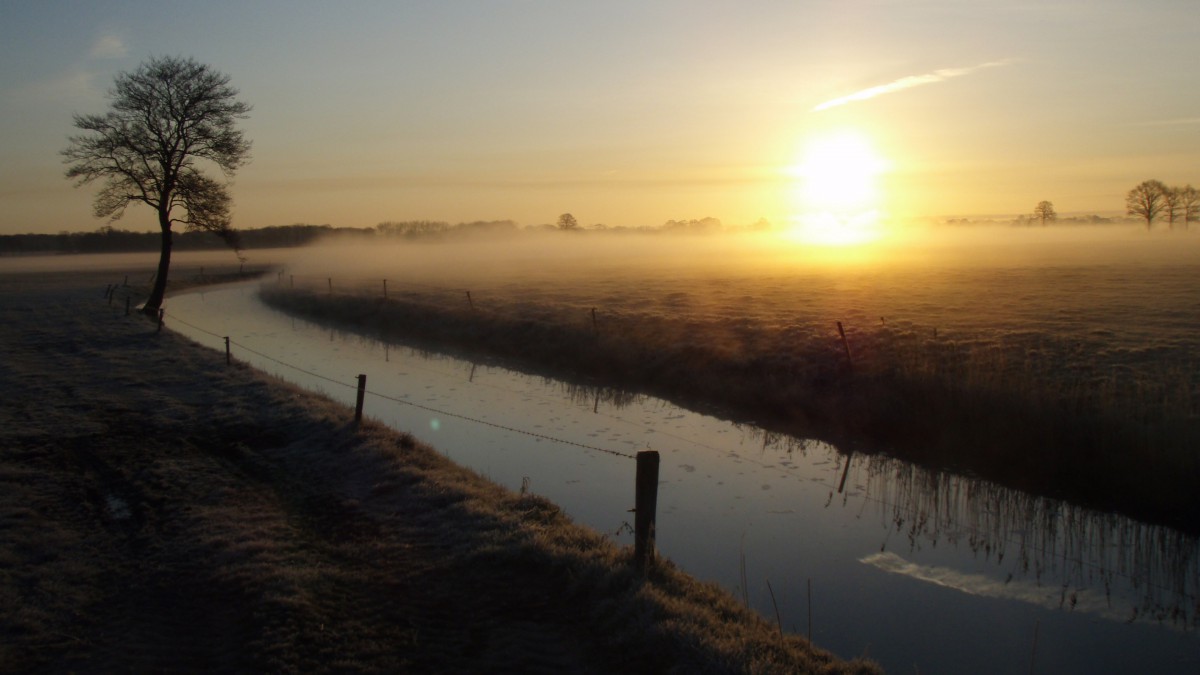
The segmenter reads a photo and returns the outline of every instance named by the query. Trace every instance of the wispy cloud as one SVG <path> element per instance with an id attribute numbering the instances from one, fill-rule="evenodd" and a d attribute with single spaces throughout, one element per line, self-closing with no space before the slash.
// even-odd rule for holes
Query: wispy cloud
<path id="1" fill-rule="evenodd" d="M 813 112 L 821 111 L 854 102 L 861 101 L 919 86 L 941 82 L 973 73 L 984 69 L 1012 64 L 1012 59 L 989 62 L 970 67 L 940 69 L 929 73 L 906 76 L 885 84 L 867 88 L 851 94 L 826 101 L 813 108 Z"/>
<path id="2" fill-rule="evenodd" d="M 93 44 L 89 54 L 90 58 L 95 60 L 121 58 L 128 54 L 128 49 L 123 40 L 118 36 L 114 34 L 106 34 L 99 37 Z"/>
<path id="3" fill-rule="evenodd" d="M 36 101 L 77 102 L 97 99 L 103 95 L 104 90 L 102 82 L 109 77 L 108 71 L 113 65 L 102 62 L 120 59 L 128 56 L 129 50 L 124 40 L 117 33 L 109 32 L 96 38 L 86 53 L 81 53 L 77 61 L 60 73 L 42 80 L 29 83 L 14 92 L 14 96 L 24 96 Z"/>

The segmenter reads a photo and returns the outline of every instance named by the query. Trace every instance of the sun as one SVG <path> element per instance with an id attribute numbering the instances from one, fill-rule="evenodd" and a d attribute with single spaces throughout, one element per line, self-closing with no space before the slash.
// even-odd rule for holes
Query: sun
<path id="1" fill-rule="evenodd" d="M 879 238 L 880 202 L 878 182 L 887 165 L 865 135 L 851 131 L 839 131 L 815 137 L 803 147 L 800 161 L 788 168 L 791 197 L 791 237 L 804 242 L 831 245 L 848 245 L 865 243 Z"/>
<path id="2" fill-rule="evenodd" d="M 858 210 L 874 206 L 877 199 L 876 178 L 885 165 L 865 136 L 852 132 L 840 132 L 812 140 L 805 149 L 802 160 L 792 168 L 791 174 L 799 179 L 802 200 L 809 209 L 839 212 Z"/>

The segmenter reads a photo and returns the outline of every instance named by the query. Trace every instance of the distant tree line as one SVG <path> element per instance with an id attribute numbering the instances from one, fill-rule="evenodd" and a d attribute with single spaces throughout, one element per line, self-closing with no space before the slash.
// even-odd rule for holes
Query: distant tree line
<path id="1" fill-rule="evenodd" d="M 453 225 L 443 221 L 414 220 L 410 221 L 390 221 L 379 223 L 375 229 L 379 235 L 413 240 L 428 239 L 440 239 L 480 235 L 505 236 L 522 232 L 575 232 L 586 231 L 616 233 L 661 233 L 706 234 L 768 231 L 773 226 L 765 219 L 760 219 L 752 224 L 744 226 L 726 226 L 718 219 L 710 217 L 684 220 L 669 220 L 656 227 L 650 226 L 630 227 L 595 224 L 584 227 L 574 215 L 568 212 L 557 216 L 556 222 L 522 227 L 510 220 L 466 222 Z"/>
<path id="2" fill-rule="evenodd" d="M 410 221 L 384 221 L 375 226 L 375 233 L 387 237 L 410 239 L 435 239 L 485 235 L 496 236 L 504 236 L 517 232 L 520 228 L 514 221 L 508 220 L 463 222 L 453 225 L 443 221 L 414 220 Z"/>
<path id="3" fill-rule="evenodd" d="M 55 234 L 28 234 L 0 235 L 0 255 L 141 252 L 158 252 L 161 245 L 161 235 L 157 232 L 136 232 L 105 226 L 91 232 L 62 232 Z M 336 229 L 329 225 L 296 224 L 242 230 L 238 230 L 242 246 L 247 249 L 277 248 L 302 246 L 335 232 L 343 234 L 365 231 L 345 228 Z M 205 250 L 226 248 L 226 241 L 217 234 L 205 231 L 175 233 L 173 244 L 174 250 Z"/>
<path id="4" fill-rule="evenodd" d="M 1174 229 L 1176 223 L 1181 223 L 1186 230 L 1190 223 L 1200 221 L 1200 190 L 1189 184 L 1184 186 L 1168 186 L 1160 180 L 1152 179 L 1141 182 L 1126 194 L 1126 214 L 1144 222 L 1149 230 L 1156 220 L 1161 218 L 1167 222 L 1170 229 Z M 1049 222 L 1060 221 L 1051 201 L 1041 201 L 1035 206 L 1032 215 L 1017 216 L 1014 224 L 1027 225 L 1037 222 L 1044 226 Z M 1070 217 L 1063 222 L 1096 224 L 1114 222 L 1113 219 L 1091 216 L 1083 219 Z M 965 218 L 960 221 L 950 221 L 951 224 L 971 222 Z"/>
<path id="5" fill-rule="evenodd" d="M 1046 225 L 1053 223 L 1060 225 L 1106 225 L 1125 224 L 1129 222 L 1128 218 L 1104 216 L 1097 214 L 1062 216 L 1054 212 L 1042 213 L 1035 210 L 1033 213 L 1020 215 L 1010 221 L 986 221 L 987 223 L 998 224 L 1009 222 L 1014 225 L 1026 226 L 1037 225 Z M 946 224 L 956 225 L 975 224 L 980 224 L 980 222 L 967 218 L 945 220 Z"/>
<path id="6" fill-rule="evenodd" d="M 1176 223 L 1181 221 L 1185 230 L 1189 223 L 1200 220 L 1200 191 L 1190 185 L 1169 187 L 1160 180 L 1150 179 L 1142 182 L 1129 191 L 1126 197 L 1127 214 L 1136 216 L 1145 221 L 1147 229 L 1151 228 L 1155 220 L 1161 218 L 1167 221 L 1169 228 L 1174 229 Z"/>
<path id="7" fill-rule="evenodd" d="M 395 239 L 431 241 L 470 238 L 495 240 L 516 236 L 524 232 L 581 231 L 588 229 L 595 232 L 658 234 L 710 234 L 767 231 L 772 226 L 765 218 L 747 226 L 725 226 L 716 218 L 669 220 L 659 227 L 610 227 L 598 224 L 583 228 L 569 213 L 561 215 L 556 223 L 522 227 L 512 220 L 476 221 L 453 224 L 443 221 L 418 220 L 381 222 L 373 228 L 336 227 L 329 225 L 298 224 L 237 230 L 242 249 L 284 248 L 304 246 L 325 238 Z M 56 234 L 28 234 L 0 235 L 0 256 L 10 255 L 107 253 L 160 251 L 161 238 L 158 232 L 139 232 L 117 229 L 107 225 L 90 232 L 60 232 Z M 173 248 L 178 251 L 222 249 L 227 246 L 226 240 L 217 234 L 205 231 L 174 232 Z"/>

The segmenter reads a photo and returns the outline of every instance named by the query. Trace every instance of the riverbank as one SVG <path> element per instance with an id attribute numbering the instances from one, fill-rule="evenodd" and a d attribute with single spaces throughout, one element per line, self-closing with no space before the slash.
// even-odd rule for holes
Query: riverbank
<path id="1" fill-rule="evenodd" d="M 590 529 L 573 524 L 549 501 L 504 490 L 410 438 L 368 421 L 355 427 L 351 410 L 224 359 L 103 298 L 106 286 L 123 278 L 99 273 L 0 275 L 0 347 L 6 367 L 0 371 L 0 481 L 0 598 L 9 610 L 0 621 L 0 661 L 8 671 L 204 670 L 414 672 L 877 672 L 869 662 L 841 662 L 742 607 L 726 592 L 683 575 L 666 562 L 642 580 L 629 566 L 630 553 Z"/>

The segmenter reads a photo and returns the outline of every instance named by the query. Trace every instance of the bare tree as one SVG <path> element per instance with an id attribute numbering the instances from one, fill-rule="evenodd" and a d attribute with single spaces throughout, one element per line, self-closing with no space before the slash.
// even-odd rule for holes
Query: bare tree
<path id="1" fill-rule="evenodd" d="M 120 219 L 129 203 L 143 203 L 156 210 L 161 234 L 161 253 L 154 287 L 143 309 L 155 314 L 163 301 L 170 262 L 173 224 L 180 223 L 189 231 L 203 230 L 215 233 L 238 251 L 237 233 L 230 225 L 230 197 L 225 184 L 204 174 L 197 162 L 213 163 L 228 178 L 249 159 L 250 143 L 235 126 L 235 120 L 246 117 L 252 106 L 236 100 L 238 91 L 229 85 L 229 77 L 189 58 L 167 57 L 149 59 L 133 72 L 119 74 L 110 93 L 111 109 L 103 115 L 74 115 L 74 126 L 86 133 L 69 137 L 69 145 L 62 153 L 69 166 L 65 176 L 76 179 L 78 187 L 100 179 L 104 182 L 93 203 L 96 218 Z"/>
<path id="2" fill-rule="evenodd" d="M 1148 229 L 1152 226 L 1154 219 L 1160 215 L 1164 208 L 1164 195 L 1168 189 L 1161 181 L 1151 179 L 1141 183 L 1128 192 L 1126 199 L 1127 213 L 1131 215 L 1137 215 L 1145 219 Z"/>
<path id="3" fill-rule="evenodd" d="M 1173 229 L 1175 222 L 1180 216 L 1182 196 L 1180 187 L 1171 187 L 1164 190 L 1162 196 L 1163 206 L 1162 213 L 1169 225 L 1169 229 Z"/>
<path id="4" fill-rule="evenodd" d="M 1039 218 L 1041 225 L 1045 225 L 1047 221 L 1053 222 L 1057 220 L 1057 215 L 1051 201 L 1041 201 L 1036 206 L 1034 210 L 1034 217 Z"/>
<path id="5" fill-rule="evenodd" d="M 1189 184 L 1179 189 L 1180 204 L 1185 228 L 1187 228 L 1190 222 L 1195 222 L 1200 219 L 1200 191 Z"/>
<path id="6" fill-rule="evenodd" d="M 560 215 L 557 221 L 557 226 L 560 230 L 569 231 L 578 229 L 579 225 L 577 220 L 571 213 L 565 213 Z"/>

